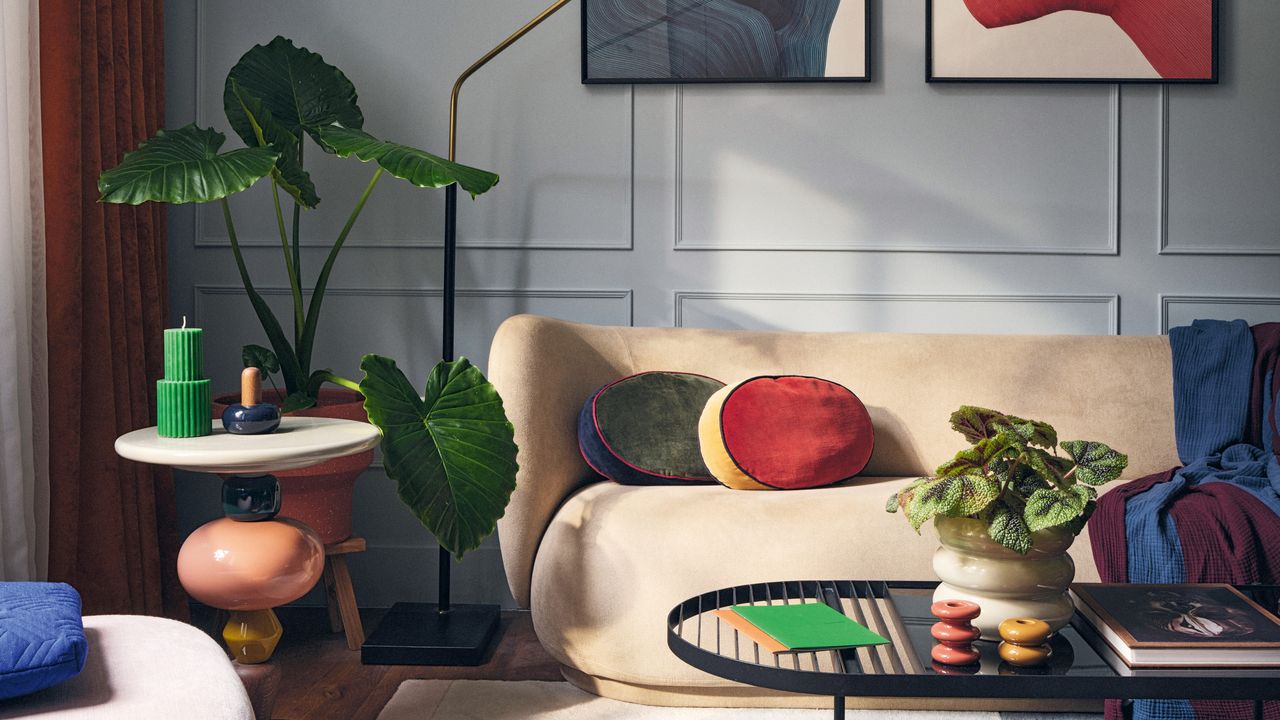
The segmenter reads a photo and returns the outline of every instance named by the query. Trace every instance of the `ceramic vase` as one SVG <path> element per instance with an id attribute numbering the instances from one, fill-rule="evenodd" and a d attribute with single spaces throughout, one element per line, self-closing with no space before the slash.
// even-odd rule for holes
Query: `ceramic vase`
<path id="1" fill-rule="evenodd" d="M 999 544 L 991 538 L 983 522 L 969 518 L 936 517 L 935 522 L 941 544 L 933 559 L 933 567 L 941 582 L 934 594 L 935 601 L 945 599 L 969 600 L 981 606 L 981 615 L 972 623 L 982 632 L 981 639 L 999 641 L 999 624 L 1008 618 L 1029 617 L 1043 619 L 1055 632 L 1069 623 L 1074 608 L 1067 591 L 1074 576 L 1074 564 L 1067 551 L 1075 538 L 1074 534 L 1060 529 L 1050 529 L 1033 533 L 1032 549 L 1024 556 Z"/>

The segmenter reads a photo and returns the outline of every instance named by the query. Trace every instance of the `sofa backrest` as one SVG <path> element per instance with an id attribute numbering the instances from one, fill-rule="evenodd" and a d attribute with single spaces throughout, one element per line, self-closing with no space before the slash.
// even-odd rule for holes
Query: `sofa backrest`
<path id="1" fill-rule="evenodd" d="M 576 450 L 576 414 L 589 393 L 606 382 L 645 370 L 675 370 L 705 374 L 730 383 L 756 375 L 799 374 L 828 378 L 852 389 L 866 405 L 875 427 L 875 450 L 863 476 L 924 476 L 966 444 L 948 425 L 949 414 L 962 404 L 984 406 L 1054 424 L 1062 439 L 1100 440 L 1130 456 L 1126 480 L 1176 466 L 1170 347 L 1164 337 L 962 335 L 766 332 L 590 326 L 523 314 L 506 320 L 495 336 L 488 373 L 502 396 L 520 447 L 518 485 L 499 530 L 506 572 L 516 601 L 526 607 L 533 559 L 540 538 L 560 501 L 592 476 Z"/>

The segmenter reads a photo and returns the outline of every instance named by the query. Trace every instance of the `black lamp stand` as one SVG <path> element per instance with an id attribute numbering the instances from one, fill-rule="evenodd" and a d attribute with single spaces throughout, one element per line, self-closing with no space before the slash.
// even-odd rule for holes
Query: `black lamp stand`
<path id="1" fill-rule="evenodd" d="M 364 664 L 476 666 L 485 661 L 499 623 L 499 606 L 491 604 L 450 604 L 450 579 L 453 557 L 442 546 L 439 550 L 438 603 L 395 603 L 361 647 L 361 658 Z M 456 286 L 457 224 L 457 183 L 446 187 L 442 354 L 445 361 L 454 361 L 454 330 Z M 450 105 L 449 160 L 456 161 L 458 96 L 463 83 L 477 70 L 572 0 L 558 0 L 462 73 L 454 84 Z"/>

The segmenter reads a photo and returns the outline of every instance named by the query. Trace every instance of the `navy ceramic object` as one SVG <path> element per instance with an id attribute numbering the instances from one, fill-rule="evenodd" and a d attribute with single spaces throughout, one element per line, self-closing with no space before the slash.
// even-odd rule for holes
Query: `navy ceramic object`
<path id="1" fill-rule="evenodd" d="M 278 480 L 273 474 L 251 477 L 232 476 L 224 479 L 222 493 L 224 514 L 230 519 L 243 522 L 252 522 L 268 520 L 276 516 L 281 508 L 282 497 Z"/>
<path id="2" fill-rule="evenodd" d="M 266 403 L 249 406 L 240 404 L 229 406 L 222 416 L 222 422 L 224 427 L 229 433 L 247 435 L 270 433 L 277 429 L 281 421 L 280 409 L 275 405 Z"/>

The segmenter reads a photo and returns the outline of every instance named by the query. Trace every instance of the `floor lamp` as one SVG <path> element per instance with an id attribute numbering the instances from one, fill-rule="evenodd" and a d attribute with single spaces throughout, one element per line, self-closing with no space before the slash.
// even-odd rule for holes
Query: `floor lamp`
<path id="1" fill-rule="evenodd" d="M 453 557 L 441 546 L 439 553 L 438 603 L 396 603 L 362 646 L 362 662 L 370 664 L 445 665 L 478 665 L 482 663 L 499 623 L 499 607 L 495 605 L 455 605 L 450 603 L 450 580 Z M 457 220 L 457 183 L 446 187 L 445 239 L 443 281 L 443 329 L 442 356 L 445 361 L 454 361 L 454 329 L 456 288 Z M 537 26 L 568 4 L 572 0 L 558 0 L 471 65 L 456 80 L 451 93 L 448 159 L 456 162 L 458 100 L 461 87 L 470 76 Z"/>

